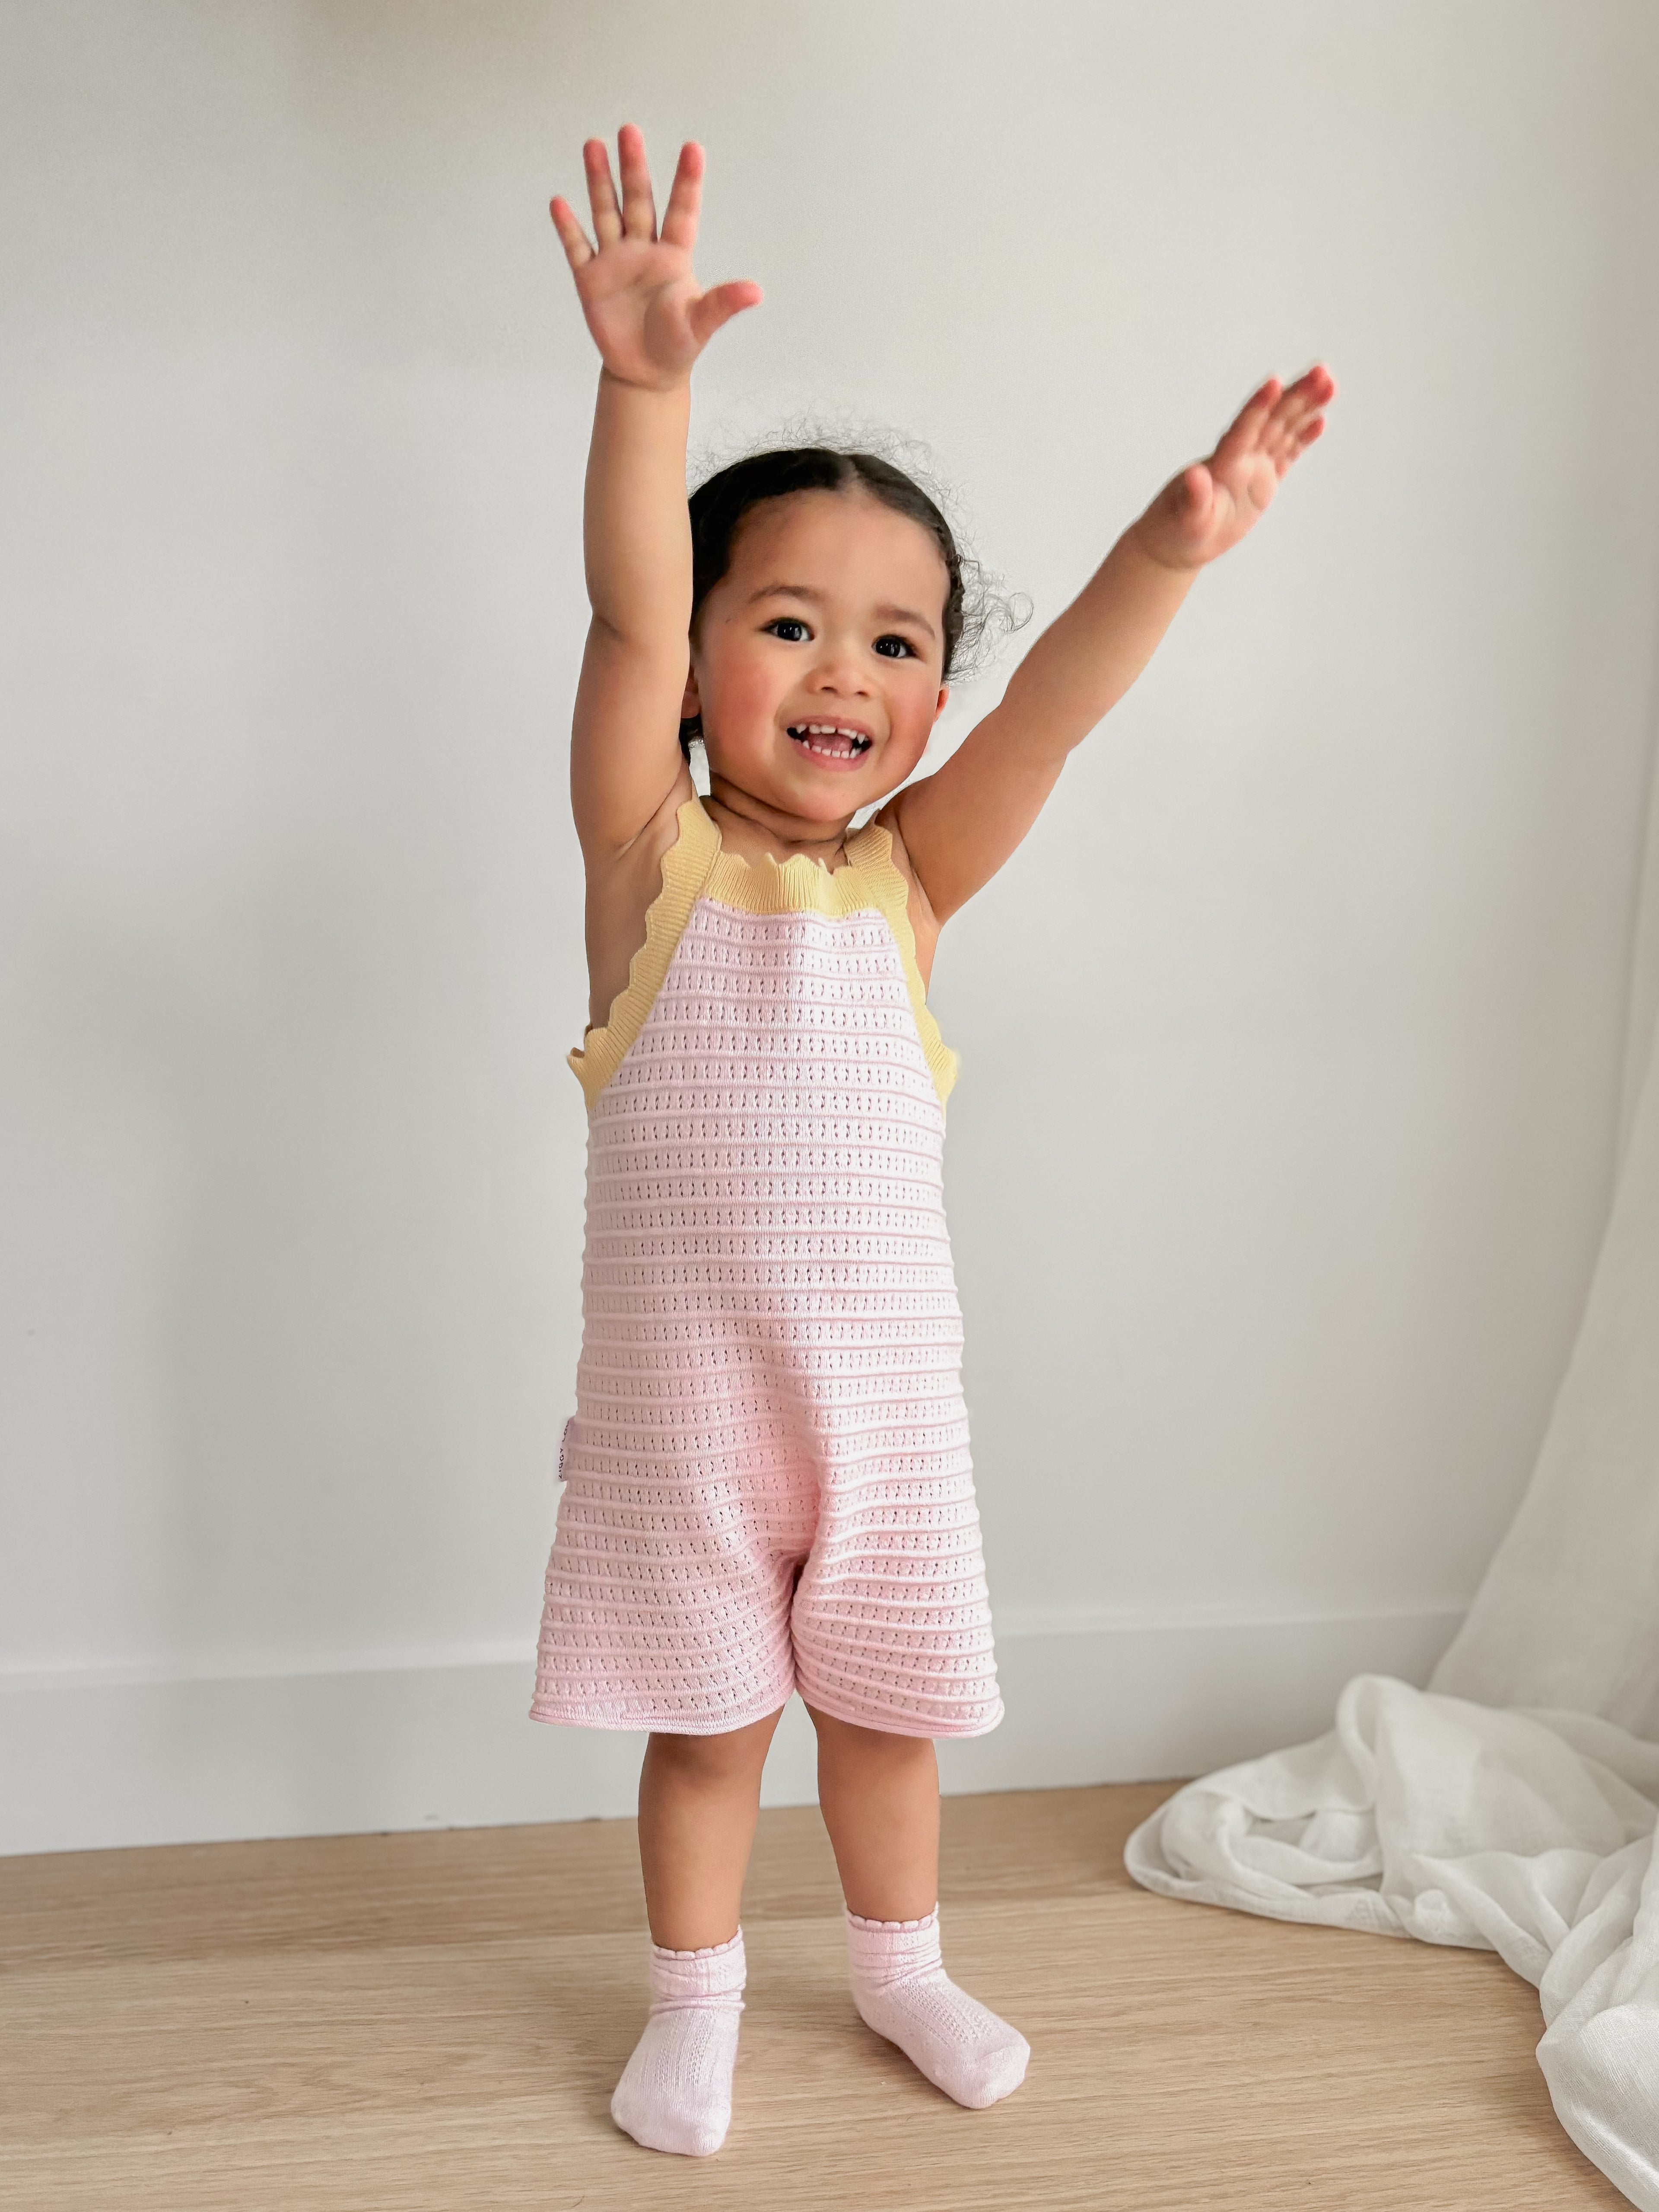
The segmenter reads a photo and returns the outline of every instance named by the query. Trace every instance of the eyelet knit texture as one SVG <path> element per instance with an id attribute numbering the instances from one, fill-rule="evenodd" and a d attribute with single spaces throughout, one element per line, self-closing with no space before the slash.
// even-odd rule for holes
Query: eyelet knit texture
<path id="1" fill-rule="evenodd" d="M 616 2124 L 645 2148 L 695 2156 L 707 2156 L 720 2149 L 730 2125 L 732 2078 L 746 1972 L 742 1929 L 724 1945 L 686 1953 L 652 1947 L 650 1975 L 653 2000 L 647 2025 L 613 2094 L 611 2108 Z"/>
<path id="2" fill-rule="evenodd" d="M 938 1909 L 922 1920 L 884 1923 L 847 1913 L 852 1985 L 855 2005 L 867 2025 L 902 2050 L 926 2077 L 961 2105 L 983 2109 L 1011 2094 L 1024 2079 L 1030 2050 L 1024 2035 L 952 1983 L 943 1969 Z"/>
<path id="3" fill-rule="evenodd" d="M 583 1344 L 546 1590 L 533 1714 L 550 1722 L 695 1734 L 724 1732 L 776 1711 L 793 1690 L 833 1717 L 916 1735 L 979 1735 L 1000 1718 L 960 1370 L 961 1323 L 942 1201 L 943 1091 L 955 1066 L 920 1001 L 899 878 L 884 831 L 863 832 L 835 875 L 800 859 L 750 868 L 724 854 L 709 817 L 690 801 L 628 988 L 577 1061 L 591 1104 Z"/>

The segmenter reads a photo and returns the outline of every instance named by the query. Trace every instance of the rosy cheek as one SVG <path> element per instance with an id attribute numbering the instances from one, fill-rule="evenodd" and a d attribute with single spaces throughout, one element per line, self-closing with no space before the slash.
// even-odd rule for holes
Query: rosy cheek
<path id="1" fill-rule="evenodd" d="M 735 735 L 759 725 L 769 728 L 782 688 L 776 672 L 763 659 L 738 654 L 723 656 L 713 671 L 714 710 L 718 720 Z"/>
<path id="2" fill-rule="evenodd" d="M 895 720 L 907 738 L 921 740 L 925 738 L 932 727 L 933 693 L 924 696 L 911 694 L 905 696 L 902 705 Z"/>

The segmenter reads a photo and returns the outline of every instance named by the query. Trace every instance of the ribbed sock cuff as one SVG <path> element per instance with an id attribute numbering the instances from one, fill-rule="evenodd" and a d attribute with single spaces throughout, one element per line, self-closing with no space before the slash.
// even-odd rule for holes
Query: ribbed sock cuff
<path id="1" fill-rule="evenodd" d="M 741 2010 L 741 1995 L 747 1979 L 742 1928 L 722 1945 L 689 1951 L 675 1951 L 652 1945 L 650 1971 L 653 2013 L 713 2004 Z"/>
<path id="2" fill-rule="evenodd" d="M 850 1968 L 854 1979 L 872 1987 L 885 1988 L 943 1968 L 938 1906 L 930 1914 L 918 1920 L 888 1922 L 868 1919 L 847 1911 Z"/>

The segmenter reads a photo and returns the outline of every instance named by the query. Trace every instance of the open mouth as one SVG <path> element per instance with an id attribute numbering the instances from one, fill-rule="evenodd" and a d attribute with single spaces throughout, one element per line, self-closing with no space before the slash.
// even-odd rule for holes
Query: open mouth
<path id="1" fill-rule="evenodd" d="M 787 726 L 787 734 L 802 750 L 820 759 L 843 762 L 855 759 L 869 750 L 873 740 L 867 733 L 853 726 L 812 721 Z"/>

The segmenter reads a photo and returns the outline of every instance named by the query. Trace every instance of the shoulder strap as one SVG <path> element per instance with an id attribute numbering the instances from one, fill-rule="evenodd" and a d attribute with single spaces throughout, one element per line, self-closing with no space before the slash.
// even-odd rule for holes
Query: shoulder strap
<path id="1" fill-rule="evenodd" d="M 893 839 L 890 830 L 872 822 L 846 843 L 847 857 L 886 920 L 901 955 L 916 1027 L 941 1104 L 948 1098 L 958 1071 L 958 1056 L 945 1044 L 927 1000 L 926 989 L 916 962 L 915 935 L 908 915 L 908 884 L 892 858 Z"/>

